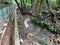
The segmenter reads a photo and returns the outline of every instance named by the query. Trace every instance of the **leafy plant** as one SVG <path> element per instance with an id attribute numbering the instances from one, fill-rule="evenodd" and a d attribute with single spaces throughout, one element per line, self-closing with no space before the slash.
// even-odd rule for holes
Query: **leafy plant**
<path id="1" fill-rule="evenodd" d="M 36 24 L 40 26 L 42 29 L 45 29 L 53 33 L 60 33 L 59 27 L 58 29 L 57 27 L 55 28 L 56 27 L 52 26 L 50 22 L 46 20 L 44 21 L 40 20 L 40 22 L 36 17 L 32 17 L 31 20 L 31 22 Z"/>
<path id="2" fill-rule="evenodd" d="M 38 42 L 42 45 L 49 45 L 43 40 L 39 40 Z"/>

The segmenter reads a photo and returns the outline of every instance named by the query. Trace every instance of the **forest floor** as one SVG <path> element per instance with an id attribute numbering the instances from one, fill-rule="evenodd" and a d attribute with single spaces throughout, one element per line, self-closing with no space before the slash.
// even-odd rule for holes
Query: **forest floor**
<path id="1" fill-rule="evenodd" d="M 38 42 L 40 40 L 41 40 L 48 44 L 49 45 L 56 45 L 54 44 L 59 45 L 60 45 L 60 44 L 56 43 L 58 42 L 50 41 L 50 37 L 54 38 L 53 37 L 56 35 L 54 34 L 42 29 L 38 26 L 30 22 L 30 17 L 32 16 L 25 16 L 27 15 L 23 16 L 18 12 L 19 19 L 18 17 L 19 21 L 18 19 L 19 32 L 19 33 L 21 37 L 19 37 L 25 39 L 27 33 L 33 32 L 32 33 L 34 34 L 34 38 L 33 39 Z M 28 26 L 29 24 L 28 28 L 26 28 L 24 23 L 27 19 L 28 23 Z M 42 45 L 42 44 L 41 43 L 41 45 Z"/>

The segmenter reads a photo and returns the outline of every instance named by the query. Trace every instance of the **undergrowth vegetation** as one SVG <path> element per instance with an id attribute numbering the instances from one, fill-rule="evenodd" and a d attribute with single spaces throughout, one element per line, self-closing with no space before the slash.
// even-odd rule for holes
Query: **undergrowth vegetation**
<path id="1" fill-rule="evenodd" d="M 39 16 L 33 17 L 31 18 L 31 22 L 38 25 L 43 29 L 45 29 L 53 33 L 60 33 L 60 29 L 58 27 L 54 27 L 51 22 L 51 21 L 47 19 L 45 20 L 40 20 L 40 19 L 42 15 L 37 15 Z M 39 18 L 39 19 L 38 20 L 38 18 Z"/>

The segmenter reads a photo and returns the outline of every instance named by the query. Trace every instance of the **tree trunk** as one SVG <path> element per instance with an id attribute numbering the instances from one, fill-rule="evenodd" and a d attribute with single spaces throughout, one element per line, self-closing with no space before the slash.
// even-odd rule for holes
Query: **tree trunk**
<path id="1" fill-rule="evenodd" d="M 37 15 L 37 11 L 38 5 L 39 0 L 37 0 L 35 10 L 34 15 Z"/>
<path id="2" fill-rule="evenodd" d="M 19 4 L 17 1 L 18 0 L 15 0 L 16 3 L 20 11 L 21 11 Z"/>
<path id="3" fill-rule="evenodd" d="M 31 0 L 31 8 L 33 5 L 33 0 Z"/>
<path id="4" fill-rule="evenodd" d="M 26 4 L 28 1 L 29 0 L 26 0 Z"/>
<path id="5" fill-rule="evenodd" d="M 54 16 L 54 15 L 50 6 L 48 0 L 46 0 L 46 2 L 50 13 L 51 13 L 50 17 L 51 15 L 51 19 L 52 23 L 55 23 Z"/>
<path id="6" fill-rule="evenodd" d="M 24 0 L 23 1 L 23 7 L 26 8 Z"/>
<path id="7" fill-rule="evenodd" d="M 21 2 L 21 8 L 23 3 L 23 2 L 24 1 L 20 0 Z"/>
<path id="8" fill-rule="evenodd" d="M 39 12 L 42 12 L 42 2 L 43 0 L 40 1 Z"/>

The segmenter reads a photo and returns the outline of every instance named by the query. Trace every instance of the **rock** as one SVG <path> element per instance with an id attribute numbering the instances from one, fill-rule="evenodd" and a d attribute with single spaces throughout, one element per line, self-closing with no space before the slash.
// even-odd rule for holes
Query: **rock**
<path id="1" fill-rule="evenodd" d="M 58 36 L 57 41 L 60 45 L 60 37 L 59 38 Z"/>

